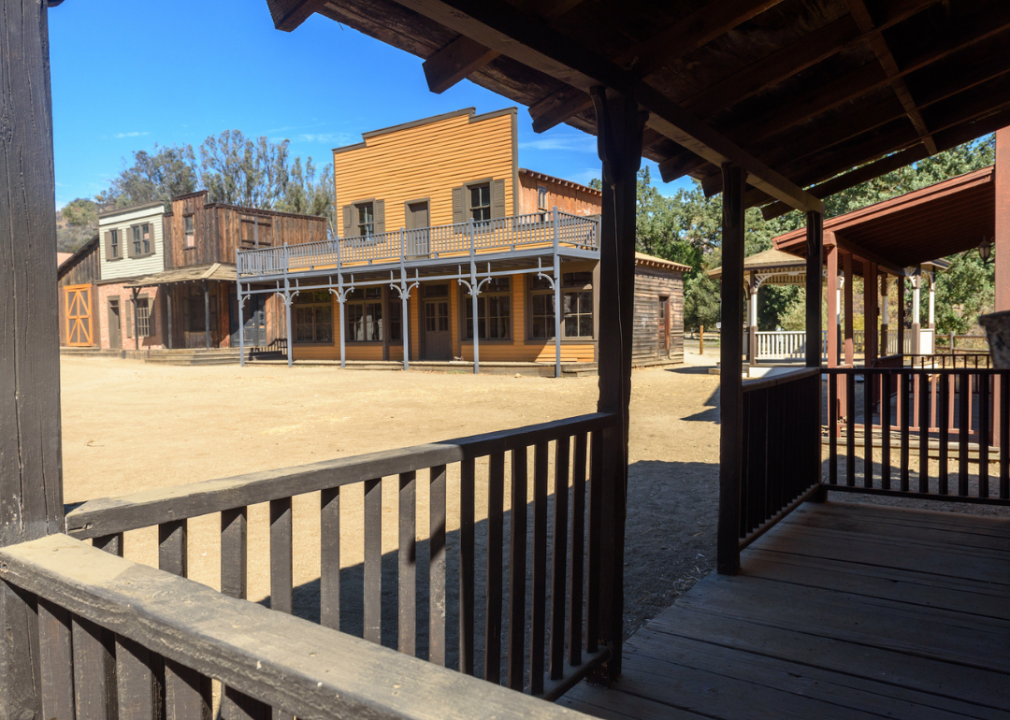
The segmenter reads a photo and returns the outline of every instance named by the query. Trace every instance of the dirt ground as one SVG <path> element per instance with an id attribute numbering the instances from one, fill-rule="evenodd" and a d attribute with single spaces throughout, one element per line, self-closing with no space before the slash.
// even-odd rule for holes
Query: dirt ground
<path id="1" fill-rule="evenodd" d="M 346 371 L 328 367 L 176 367 L 102 358 L 64 358 L 62 368 L 64 500 L 72 502 L 310 462 L 544 422 L 596 410 L 597 378 L 564 380 L 490 375 Z M 626 556 L 626 630 L 629 634 L 712 569 L 714 562 L 718 472 L 717 378 L 704 367 L 691 365 L 677 368 L 638 370 L 633 375 L 629 502 Z M 318 620 L 319 498 L 314 494 L 295 498 L 294 582 L 296 614 Z M 341 629 L 361 633 L 362 489 L 358 486 L 343 490 L 341 503 L 342 605 L 348 617 Z M 383 490 L 384 644 L 395 644 L 396 480 L 386 479 Z M 216 514 L 190 522 L 190 578 L 219 587 L 219 520 Z M 260 506 L 249 509 L 249 598 L 259 602 L 269 597 L 267 508 Z M 459 525 L 458 475 L 449 474 L 448 515 L 450 604 L 455 593 L 454 546 Z M 128 533 L 124 549 L 128 558 L 151 564 L 157 563 L 156 530 Z M 427 487 L 418 477 L 418 577 L 426 577 Z M 478 584 L 482 584 L 480 520 L 486 517 L 486 476 L 478 471 Z M 426 595 L 419 593 L 417 628 L 427 629 Z M 424 631 L 418 637 L 419 655 L 426 654 Z M 695 358 L 692 363 L 714 363 L 714 358 Z"/>

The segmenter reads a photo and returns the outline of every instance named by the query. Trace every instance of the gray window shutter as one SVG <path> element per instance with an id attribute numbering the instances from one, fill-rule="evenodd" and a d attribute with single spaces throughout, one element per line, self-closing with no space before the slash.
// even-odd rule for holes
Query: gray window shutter
<path id="1" fill-rule="evenodd" d="M 354 205 L 346 205 L 343 209 L 343 236 L 346 238 L 356 236 L 356 227 L 353 222 Z"/>
<path id="2" fill-rule="evenodd" d="M 376 234 L 380 234 L 385 232 L 385 224 L 384 209 L 385 205 L 384 200 L 375 200 L 373 203 L 373 211 L 374 215 L 373 224 L 373 232 Z"/>
<path id="3" fill-rule="evenodd" d="M 452 222 L 456 224 L 465 222 L 465 187 L 457 187 L 452 189 L 452 212 L 453 218 Z"/>
<path id="4" fill-rule="evenodd" d="M 133 304 L 132 297 L 128 296 L 125 303 L 126 307 L 126 316 L 127 338 L 133 338 L 133 319 L 132 306 Z"/>
<path id="5" fill-rule="evenodd" d="M 134 247 L 134 227 L 130 226 L 127 231 L 127 252 L 125 253 L 127 257 L 132 258 L 136 255 Z"/>
<path id="6" fill-rule="evenodd" d="M 113 259 L 112 253 L 111 236 L 111 231 L 105 231 L 103 236 L 103 240 L 105 248 L 105 255 L 107 261 Z"/>
<path id="7" fill-rule="evenodd" d="M 152 328 L 153 319 L 152 304 L 149 295 L 144 294 L 139 296 L 138 301 L 139 302 L 143 301 L 147 307 L 148 319 L 147 332 L 141 335 L 141 337 L 150 337 L 152 333 L 153 327 Z"/>
<path id="8" fill-rule="evenodd" d="M 505 183 L 504 179 L 492 180 L 491 187 L 491 218 L 497 218 L 505 217 Z"/>

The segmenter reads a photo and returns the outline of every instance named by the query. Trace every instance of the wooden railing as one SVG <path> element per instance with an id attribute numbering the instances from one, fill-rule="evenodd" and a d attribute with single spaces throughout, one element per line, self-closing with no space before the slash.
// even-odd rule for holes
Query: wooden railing
<path id="1" fill-rule="evenodd" d="M 309 270 L 349 267 L 430 258 L 467 257 L 470 253 L 507 252 L 515 249 L 558 246 L 593 251 L 599 251 L 599 222 L 597 218 L 574 215 L 557 211 L 511 216 L 484 221 L 435 226 L 410 230 L 402 229 L 360 237 L 330 239 L 326 241 L 251 250 L 240 250 L 237 254 L 237 272 L 240 277 L 264 276 Z"/>
<path id="2" fill-rule="evenodd" d="M 739 527 L 739 542 L 741 549 L 754 541 L 818 489 L 820 480 L 820 462 L 818 440 L 819 426 L 816 399 L 820 390 L 820 368 L 810 368 L 760 380 L 745 382 L 742 389 L 743 435 Z"/>
<path id="3" fill-rule="evenodd" d="M 935 368 L 927 369 L 895 368 L 841 368 L 828 370 L 828 484 L 830 489 L 899 495 L 935 499 L 1006 504 L 1010 501 L 1010 371 L 985 368 Z"/>
<path id="4" fill-rule="evenodd" d="M 904 356 L 904 365 L 912 368 L 925 369 L 955 369 L 959 368 L 966 369 L 986 369 L 991 367 L 991 357 L 989 353 L 973 352 L 964 352 L 955 354 L 943 353 L 921 354 L 914 355 L 910 354 Z"/>
<path id="5" fill-rule="evenodd" d="M 415 623 L 418 588 L 425 584 L 429 597 L 428 660 L 439 665 L 446 664 L 448 606 L 454 595 L 447 592 L 446 509 L 448 466 L 458 465 L 460 508 L 458 622 L 458 665 L 461 673 L 475 673 L 475 496 L 477 459 L 487 459 L 488 496 L 483 678 L 537 695 L 555 699 L 610 656 L 611 648 L 601 646 L 601 593 L 622 592 L 608 585 L 616 575 L 601 562 L 601 519 L 611 508 L 602 501 L 608 485 L 599 460 L 605 431 L 618 423 L 615 415 L 593 414 L 525 428 L 267 472 L 142 492 L 117 498 L 88 501 L 67 514 L 67 534 L 121 555 L 124 531 L 158 526 L 160 569 L 187 576 L 187 519 L 218 512 L 221 519 L 221 591 L 228 596 L 245 598 L 249 564 L 264 561 L 247 555 L 248 506 L 270 503 L 270 608 L 292 613 L 292 497 L 320 491 L 320 623 L 337 630 L 346 619 L 341 610 L 340 498 L 342 489 L 356 483 L 364 486 L 363 638 L 379 644 L 382 638 L 382 478 L 397 477 L 399 498 L 398 607 L 397 649 L 412 656 L 418 652 Z M 417 520 L 415 502 L 419 472 L 427 470 L 430 497 L 428 525 L 429 577 L 417 577 L 415 560 Z M 506 454 L 511 464 L 511 499 L 508 582 L 503 577 Z M 527 549 L 528 451 L 532 449 L 532 547 Z M 503 598 L 507 589 L 507 623 L 502 622 Z M 503 635 L 507 652 L 505 672 L 502 667 Z M 554 485 L 553 503 L 549 503 L 549 486 Z M 552 445 L 554 474 L 549 473 Z M 527 599 L 527 581 L 533 594 Z"/>
<path id="6" fill-rule="evenodd" d="M 219 593 L 204 585 L 114 556 L 65 535 L 56 535 L 0 549 L 0 590 L 8 602 L 26 603 L 34 648 L 16 648 L 34 656 L 36 674 L 20 692 L 35 695 L 36 717 L 86 720 L 208 720 L 212 716 L 211 679 L 221 683 L 220 717 L 224 720 L 316 718 L 324 720 L 357 717 L 406 720 L 440 718 L 467 720 L 477 717 L 538 719 L 586 717 L 581 714 L 473 679 L 362 640 Z"/>

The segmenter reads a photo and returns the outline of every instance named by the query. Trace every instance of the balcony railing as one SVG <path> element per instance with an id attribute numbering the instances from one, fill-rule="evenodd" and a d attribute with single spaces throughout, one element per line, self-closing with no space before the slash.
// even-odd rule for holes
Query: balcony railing
<path id="1" fill-rule="evenodd" d="M 595 252 L 599 250 L 599 222 L 597 218 L 573 215 L 555 210 L 551 212 L 542 212 L 498 218 L 485 221 L 435 226 L 410 230 L 402 229 L 360 237 L 336 238 L 327 241 L 239 251 L 237 255 L 237 272 L 240 277 L 266 276 L 323 269 L 333 269 L 436 258 L 468 257 L 472 254 L 484 254 L 541 248 L 565 248 Z"/>

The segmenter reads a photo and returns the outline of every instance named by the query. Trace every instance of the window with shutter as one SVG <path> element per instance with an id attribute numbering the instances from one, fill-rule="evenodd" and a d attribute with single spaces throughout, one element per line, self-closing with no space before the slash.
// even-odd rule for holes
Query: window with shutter
<path id="1" fill-rule="evenodd" d="M 374 234 L 381 234 L 385 232 L 384 204 L 384 200 L 375 200 L 373 204 L 374 220 L 373 219 L 374 225 L 373 230 Z"/>
<path id="2" fill-rule="evenodd" d="M 472 219 L 477 222 L 482 222 L 491 219 L 491 212 L 492 208 L 491 197 L 491 183 L 483 183 L 468 186 L 469 206 L 469 214 Z"/>
<path id="3" fill-rule="evenodd" d="M 347 205 L 343 207 L 343 237 L 347 238 L 355 236 L 355 227 L 353 219 L 354 213 L 354 207 L 351 205 Z"/>
<path id="4" fill-rule="evenodd" d="M 452 211 L 453 217 L 452 222 L 457 225 L 465 222 L 465 187 L 457 187 L 452 189 Z"/>
<path id="5" fill-rule="evenodd" d="M 188 249 L 195 248 L 195 223 L 192 215 L 184 216 L 184 247 Z"/>
<path id="6" fill-rule="evenodd" d="M 152 252 L 153 239 L 152 234 L 152 226 L 149 224 L 143 224 L 141 227 L 141 235 L 143 255 L 150 255 Z"/>
<path id="7" fill-rule="evenodd" d="M 374 234 L 374 207 L 372 202 L 355 204 L 356 216 L 356 236 L 366 237 Z"/>
<path id="8" fill-rule="evenodd" d="M 491 218 L 500 218 L 505 217 L 505 182 L 502 178 L 498 180 L 493 180 L 491 184 Z"/>

